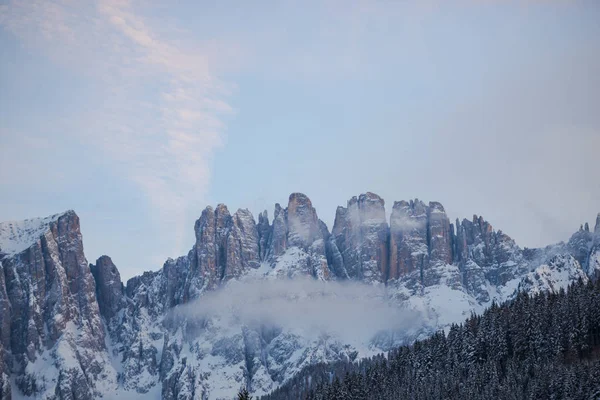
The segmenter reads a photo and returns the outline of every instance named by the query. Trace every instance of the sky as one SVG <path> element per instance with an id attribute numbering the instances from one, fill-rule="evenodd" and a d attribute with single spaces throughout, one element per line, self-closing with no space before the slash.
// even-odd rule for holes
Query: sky
<path id="1" fill-rule="evenodd" d="M 241 208 L 272 213 L 276 201 L 285 206 L 290 192 L 303 192 L 310 197 L 318 213 L 331 229 L 336 207 L 354 196 L 371 190 L 385 198 L 388 214 L 395 200 L 441 201 L 451 219 L 481 215 L 523 246 L 534 247 L 565 240 L 585 221 L 593 225 L 600 206 L 600 3 L 596 1 L 440 1 L 287 1 L 273 2 L 114 0 L 81 1 L 71 0 L 0 0 L 0 220 L 16 220 L 74 209 L 80 217 L 86 255 L 90 263 L 103 254 L 111 256 L 124 278 L 161 267 L 166 258 L 186 254 L 194 242 L 193 224 L 207 205 L 227 204 L 231 212 Z"/>

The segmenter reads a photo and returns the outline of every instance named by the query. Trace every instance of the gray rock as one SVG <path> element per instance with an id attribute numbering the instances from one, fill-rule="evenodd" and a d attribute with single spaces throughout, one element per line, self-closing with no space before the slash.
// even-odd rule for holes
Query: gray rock
<path id="1" fill-rule="evenodd" d="M 428 266 L 429 260 L 429 250 L 427 242 L 428 234 L 428 207 L 421 201 L 416 199 L 409 202 L 403 201 L 395 202 L 392 211 L 390 222 L 390 256 L 389 279 L 399 279 L 405 277 L 414 280 L 422 281 L 423 270 Z"/>
<path id="2" fill-rule="evenodd" d="M 277 203 L 275 207 L 271 233 L 269 240 L 268 249 L 266 253 L 267 259 L 271 260 L 283 254 L 287 248 L 288 227 L 287 224 L 287 212 Z"/>
<path id="3" fill-rule="evenodd" d="M 95 265 L 91 263 L 90 268 L 96 284 L 96 294 L 99 307 L 100 313 L 107 321 L 112 319 L 120 310 L 124 308 L 126 304 L 124 287 L 121 280 L 120 273 L 112 261 L 109 256 L 104 255 L 97 260 Z"/>
<path id="4" fill-rule="evenodd" d="M 259 220 L 257 225 L 257 229 L 259 238 L 259 257 L 261 261 L 265 259 L 267 254 L 268 246 L 271 234 L 271 226 L 270 226 L 267 212 L 266 210 L 259 214 Z"/>
<path id="5" fill-rule="evenodd" d="M 11 391 L 3 377 L 10 372 L 22 377 L 16 381 L 20 390 L 36 395 L 46 387 L 24 372 L 26 365 L 39 357 L 41 352 L 52 348 L 59 377 L 55 392 L 58 399 L 92 399 L 94 380 L 103 369 L 102 361 L 95 356 L 106 351 L 103 326 L 95 293 L 95 282 L 84 255 L 78 215 L 71 211 L 48 218 L 24 221 L 21 225 L 3 226 L 0 230 L 11 230 L 13 236 L 29 240 L 24 250 L 3 256 L 1 261 L 2 277 L 0 281 L 0 324 L 1 352 L 5 361 L 0 372 L 1 391 Z M 55 346 L 60 340 L 68 350 L 59 352 Z M 63 362 L 64 357 L 75 357 L 75 363 Z M 73 334 L 63 335 L 69 330 L 76 330 Z M 34 231 L 38 236 L 30 237 Z"/>
<path id="6" fill-rule="evenodd" d="M 368 192 L 352 198 L 347 203 L 347 207 L 338 207 L 332 233 L 334 238 L 335 246 L 331 246 L 332 262 L 338 263 L 337 253 L 341 254 L 343 266 L 336 265 L 332 268 L 343 275 L 344 271 L 349 278 L 366 282 L 383 282 L 387 279 L 389 250 L 388 245 L 388 226 L 385 216 L 385 201 L 375 194 Z"/>
<path id="7" fill-rule="evenodd" d="M 248 210 L 239 210 L 231 216 L 226 206 L 207 207 L 195 224 L 196 241 L 187 255 L 167 260 L 159 272 L 146 272 L 129 280 L 124 288 L 116 266 L 104 255 L 93 265 L 86 264 L 78 219 L 72 211 L 41 220 L 39 224 L 0 223 L 0 398 L 9 398 L 18 390 L 22 394 L 72 400 L 99 397 L 97 381 L 127 390 L 148 394 L 155 387 L 165 399 L 214 398 L 214 392 L 233 394 L 242 385 L 254 392 L 266 393 L 291 377 L 307 364 L 357 358 L 356 350 L 324 333 L 317 338 L 304 337 L 278 326 L 243 325 L 236 331 L 220 320 L 225 315 L 186 318 L 187 303 L 261 267 L 261 274 L 270 264 L 280 277 L 308 276 L 321 280 L 346 279 L 386 285 L 391 298 L 409 300 L 413 296 L 422 297 L 426 305 L 427 290 L 452 290 L 470 301 L 486 305 L 502 291 L 515 286 L 530 292 L 556 289 L 574 280 L 600 277 L 600 214 L 593 233 L 586 224 L 566 242 L 541 249 L 520 249 L 508 235 L 496 230 L 481 217 L 450 224 L 443 206 L 435 201 L 427 205 L 419 200 L 394 202 L 389 228 L 385 219 L 384 201 L 378 195 L 367 193 L 349 200 L 346 207 L 339 207 L 331 235 L 307 196 L 294 192 L 285 210 L 276 204 L 272 226 L 265 212 L 259 215 L 258 225 Z M 27 364 L 45 359 L 49 368 L 56 368 L 56 381 L 44 380 L 37 373 L 26 372 Z M 383 348 L 417 336 L 391 340 L 389 335 L 381 334 L 370 344 Z M 3 237 L 28 245 L 16 251 Z M 510 298 L 511 293 L 501 293 L 501 299 Z M 425 328 L 433 331 L 442 327 L 437 325 Z M 119 364 L 118 378 L 112 364 Z"/>

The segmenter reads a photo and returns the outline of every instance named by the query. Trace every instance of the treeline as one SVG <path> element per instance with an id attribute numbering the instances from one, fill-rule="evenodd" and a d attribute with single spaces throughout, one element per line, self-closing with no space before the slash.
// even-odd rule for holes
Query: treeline
<path id="1" fill-rule="evenodd" d="M 262 400 L 305 399 L 309 400 L 434 399 L 600 399 L 600 280 L 594 284 L 580 282 L 556 293 L 543 293 L 532 296 L 522 292 L 512 301 L 500 306 L 494 304 L 480 316 L 474 314 L 461 325 L 452 325 L 448 333 L 439 332 L 427 339 L 392 351 L 387 356 L 381 355 L 355 363 L 343 362 L 310 366 Z"/>

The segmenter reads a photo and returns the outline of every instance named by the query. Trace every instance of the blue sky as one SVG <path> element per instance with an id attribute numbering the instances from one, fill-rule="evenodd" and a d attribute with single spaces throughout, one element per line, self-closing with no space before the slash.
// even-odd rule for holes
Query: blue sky
<path id="1" fill-rule="evenodd" d="M 389 211 L 394 200 L 416 198 L 441 201 L 452 219 L 480 214 L 525 246 L 538 246 L 565 239 L 584 221 L 592 222 L 600 209 L 600 112 L 600 4 L 594 1 L 419 1 L 225 2 L 100 0 L 94 1 L 0 1 L 0 220 L 21 219 L 75 209 L 81 217 L 86 253 L 91 263 L 103 253 L 111 256 L 125 277 L 161 267 L 166 257 L 184 254 L 193 245 L 193 223 L 207 204 L 226 203 L 232 212 L 239 207 L 272 212 L 275 201 L 285 204 L 291 191 L 305 192 L 331 229 L 336 206 L 367 190 L 385 197 Z"/>

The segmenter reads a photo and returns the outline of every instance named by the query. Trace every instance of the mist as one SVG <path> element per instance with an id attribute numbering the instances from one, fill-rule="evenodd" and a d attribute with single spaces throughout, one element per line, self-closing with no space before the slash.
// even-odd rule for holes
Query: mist
<path id="1" fill-rule="evenodd" d="M 390 300 L 383 286 L 374 286 L 356 283 L 326 282 L 309 279 L 291 279 L 230 281 L 227 285 L 219 290 L 208 293 L 194 302 L 176 308 L 173 312 L 172 317 L 200 322 L 219 320 L 226 326 L 237 329 L 242 326 L 257 327 L 275 327 L 302 335 L 309 338 L 325 335 L 335 336 L 346 343 L 370 343 L 374 338 L 383 334 L 390 334 L 396 337 L 414 336 L 423 326 L 424 318 L 420 313 L 403 308 Z"/>

